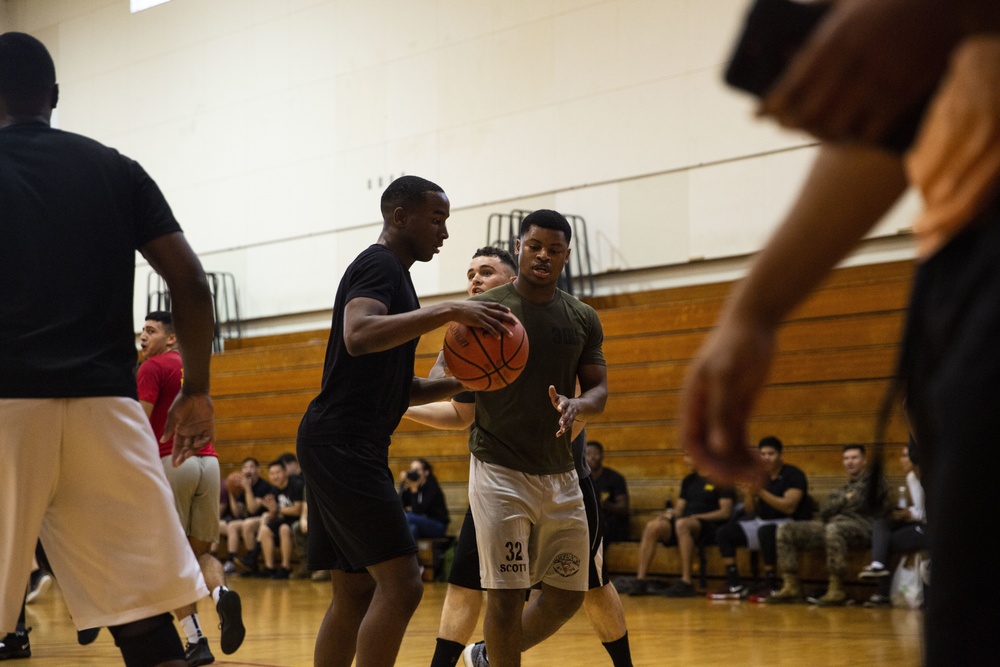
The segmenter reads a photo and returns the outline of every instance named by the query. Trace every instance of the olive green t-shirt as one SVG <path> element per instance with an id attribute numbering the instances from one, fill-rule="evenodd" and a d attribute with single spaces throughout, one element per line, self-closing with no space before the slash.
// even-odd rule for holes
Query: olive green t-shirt
<path id="1" fill-rule="evenodd" d="M 521 375 L 509 387 L 489 392 L 476 392 L 475 420 L 470 432 L 469 449 L 478 459 L 530 474 L 554 474 L 574 470 L 569 430 L 558 439 L 555 435 L 559 428 L 559 412 L 553 407 L 547 389 L 552 384 L 561 395 L 575 397 L 578 370 L 581 365 L 606 365 L 602 350 L 603 330 L 595 309 L 558 289 L 553 300 L 546 304 L 536 304 L 521 297 L 512 282 L 472 298 L 481 301 L 492 301 L 507 305 L 524 326 L 529 342 L 528 361 Z"/>

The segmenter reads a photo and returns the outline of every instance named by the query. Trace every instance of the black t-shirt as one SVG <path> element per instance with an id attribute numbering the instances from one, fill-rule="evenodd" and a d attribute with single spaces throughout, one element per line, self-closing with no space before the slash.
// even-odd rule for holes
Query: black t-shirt
<path id="1" fill-rule="evenodd" d="M 287 485 L 283 490 L 272 486 L 273 492 L 276 498 L 279 509 L 292 506 L 296 502 L 304 500 L 304 480 L 299 476 L 289 476 L 287 479 Z"/>
<path id="2" fill-rule="evenodd" d="M 735 494 L 733 490 L 717 486 L 695 473 L 691 473 L 682 480 L 680 496 L 685 500 L 684 516 L 711 512 L 720 509 L 720 499 L 724 498 L 735 499 Z"/>
<path id="3" fill-rule="evenodd" d="M 811 512 L 807 498 L 808 492 L 808 484 L 805 474 L 797 467 L 784 463 L 777 477 L 769 481 L 764 489 L 781 498 L 789 488 L 802 489 L 803 496 L 791 517 L 796 520 L 808 520 L 811 516 Z M 757 514 L 760 519 L 771 520 L 790 516 L 774 508 L 765 502 L 758 499 L 756 504 Z"/>
<path id="4" fill-rule="evenodd" d="M 50 128 L 42 123 L 25 123 L 0 129 L 0 398 L 64 398 L 94 396 L 136 397 L 136 385 L 132 370 L 136 359 L 133 316 L 133 293 L 136 250 L 164 234 L 181 231 L 159 188 L 138 163 L 88 138 Z"/>
<path id="5" fill-rule="evenodd" d="M 327 348 L 320 394 L 310 404 L 300 424 L 298 435 L 300 444 L 322 446 L 335 441 L 341 445 L 360 441 L 387 448 L 392 434 L 409 404 L 417 338 L 389 350 L 354 357 L 348 354 L 344 340 L 344 316 L 347 303 L 354 298 L 372 298 L 384 304 L 390 315 L 409 312 L 419 308 L 419 303 L 408 271 L 390 250 L 376 243 L 363 251 L 347 269 L 339 285 L 334 305 L 331 332 Z"/>
<path id="6" fill-rule="evenodd" d="M 616 499 L 622 496 L 627 496 L 627 487 L 625 479 L 621 474 L 611 468 L 603 467 L 600 477 L 592 478 L 600 502 Z M 601 516 L 604 527 L 605 541 L 623 541 L 628 539 L 628 517 L 620 517 L 601 508 Z"/>

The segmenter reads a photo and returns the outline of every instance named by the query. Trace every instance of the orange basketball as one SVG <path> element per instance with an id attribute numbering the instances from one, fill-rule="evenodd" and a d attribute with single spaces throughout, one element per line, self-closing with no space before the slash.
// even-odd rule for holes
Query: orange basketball
<path id="1" fill-rule="evenodd" d="M 458 323 L 452 323 L 445 335 L 443 352 L 445 361 L 452 375 L 470 389 L 477 391 L 491 391 L 505 388 L 516 380 L 526 365 L 529 351 L 529 342 L 523 326 L 515 319 L 515 323 L 507 326 L 514 336 L 503 336 L 499 339 L 493 337 L 483 330 L 470 328 Z"/>
<path id="2" fill-rule="evenodd" d="M 243 482 L 242 484 L 243 474 L 240 472 L 232 472 L 225 478 L 225 483 L 229 492 L 233 496 L 242 497 L 243 493 Z"/>

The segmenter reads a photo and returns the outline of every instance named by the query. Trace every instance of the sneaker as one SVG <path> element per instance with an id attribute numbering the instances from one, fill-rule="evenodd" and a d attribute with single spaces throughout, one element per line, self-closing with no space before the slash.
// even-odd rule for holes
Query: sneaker
<path id="1" fill-rule="evenodd" d="M 310 579 L 315 582 L 322 582 L 331 580 L 331 575 L 329 570 L 319 570 L 312 573 Z"/>
<path id="2" fill-rule="evenodd" d="M 188 643 L 185 649 L 185 658 L 189 667 L 197 667 L 214 663 L 215 659 L 209 648 L 207 638 L 202 637 L 196 644 Z"/>
<path id="3" fill-rule="evenodd" d="M 290 578 L 291 570 L 287 568 L 281 567 L 273 571 L 272 578 L 280 580 L 286 580 Z"/>
<path id="4" fill-rule="evenodd" d="M 885 568 L 880 566 L 876 567 L 869 565 L 864 567 L 862 571 L 859 574 L 859 579 L 865 580 L 866 579 L 878 579 L 888 577 L 891 573 Z"/>
<path id="5" fill-rule="evenodd" d="M 693 585 L 682 580 L 678 580 L 661 593 L 666 597 L 675 598 L 687 598 L 696 596 L 696 591 Z"/>
<path id="6" fill-rule="evenodd" d="M 463 650 L 462 657 L 465 667 L 489 667 L 489 661 L 487 656 L 485 642 L 479 642 L 469 645 Z"/>
<path id="7" fill-rule="evenodd" d="M 765 603 L 772 596 L 777 593 L 780 587 L 773 587 L 767 584 L 763 584 L 752 591 L 748 594 L 747 599 L 748 601 L 756 603 Z"/>
<path id="8" fill-rule="evenodd" d="M 631 596 L 644 596 L 652 594 L 648 580 L 642 579 L 636 579 L 628 593 Z"/>
<path id="9" fill-rule="evenodd" d="M 276 574 L 277 574 L 278 570 L 274 568 L 269 568 L 265 567 L 264 569 L 253 571 L 252 576 L 256 578 L 274 579 Z"/>
<path id="10" fill-rule="evenodd" d="M 235 563 L 231 560 L 227 560 L 223 566 L 224 573 L 228 575 L 236 573 L 236 567 Z"/>
<path id="11" fill-rule="evenodd" d="M 52 576 L 43 570 L 39 569 L 32 573 L 30 579 L 30 589 L 25 598 L 25 603 L 30 604 L 47 591 L 53 580 Z"/>
<path id="12" fill-rule="evenodd" d="M 100 633 L 100 627 L 93 628 L 77 631 L 77 639 L 79 645 L 88 645 L 94 642 Z"/>
<path id="13" fill-rule="evenodd" d="M 889 597 L 875 593 L 870 596 L 863 604 L 863 607 L 868 608 L 891 607 L 891 601 Z"/>
<path id="14" fill-rule="evenodd" d="M 216 607 L 220 620 L 219 628 L 221 632 L 220 645 L 224 654 L 228 655 L 233 653 L 242 645 L 246 632 L 242 617 L 241 597 L 234 591 L 226 589 L 221 592 Z"/>
<path id="15" fill-rule="evenodd" d="M 745 599 L 748 595 L 749 591 L 745 585 L 741 584 L 734 586 L 729 586 L 719 591 L 713 592 L 708 594 L 708 598 L 714 600 L 738 600 Z"/>
<path id="16" fill-rule="evenodd" d="M 0 641 L 0 660 L 27 658 L 31 656 L 30 643 L 28 638 L 28 634 L 31 629 L 29 628 L 23 631 L 19 631 L 5 635 Z"/>

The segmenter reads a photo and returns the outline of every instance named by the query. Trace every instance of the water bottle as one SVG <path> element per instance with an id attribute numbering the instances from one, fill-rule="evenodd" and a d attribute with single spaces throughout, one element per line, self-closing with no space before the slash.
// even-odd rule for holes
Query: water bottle
<path id="1" fill-rule="evenodd" d="M 907 486 L 900 486 L 898 490 L 898 508 L 903 510 L 907 509 L 908 505 L 907 498 Z"/>

